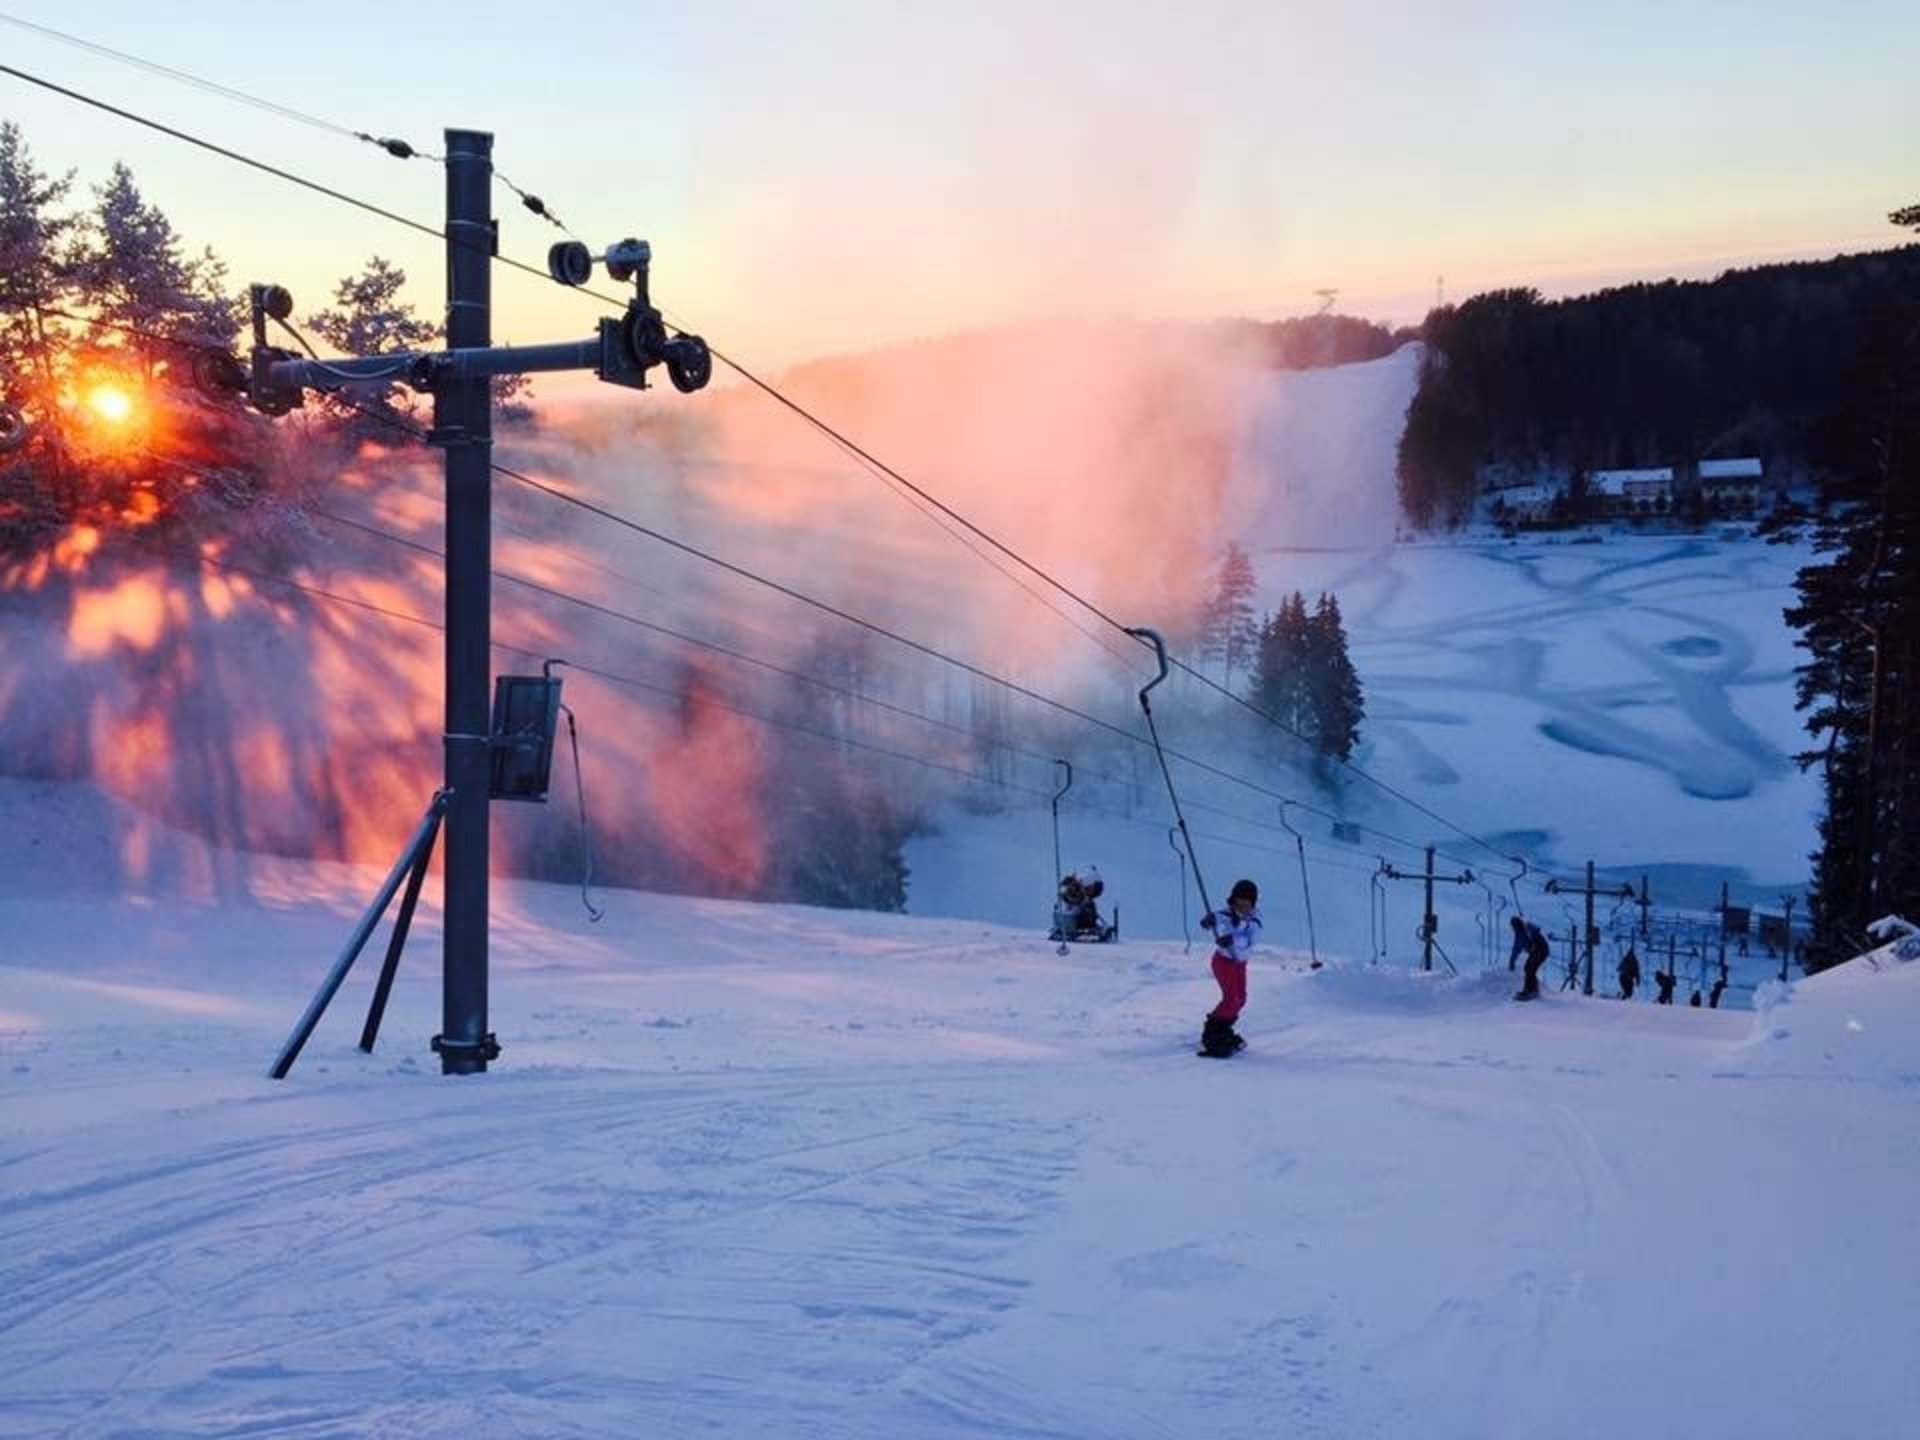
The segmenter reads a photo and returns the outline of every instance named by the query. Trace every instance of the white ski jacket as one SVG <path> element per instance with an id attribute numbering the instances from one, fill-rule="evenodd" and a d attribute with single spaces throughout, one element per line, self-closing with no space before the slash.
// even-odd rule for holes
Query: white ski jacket
<path id="1" fill-rule="evenodd" d="M 1214 911 L 1214 932 L 1216 951 L 1243 964 L 1249 959 L 1251 950 L 1261 931 L 1263 922 L 1257 904 L 1243 920 L 1236 921 L 1231 908 Z"/>

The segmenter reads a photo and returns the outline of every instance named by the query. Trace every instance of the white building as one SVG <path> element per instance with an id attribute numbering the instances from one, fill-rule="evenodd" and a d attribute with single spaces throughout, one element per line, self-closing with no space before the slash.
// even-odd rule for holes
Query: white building
<path id="1" fill-rule="evenodd" d="M 1701 495 L 1710 510 L 1723 514 L 1750 513 L 1760 507 L 1765 479 L 1763 462 L 1756 456 L 1730 459 L 1701 460 L 1698 467 Z"/>
<path id="2" fill-rule="evenodd" d="M 1554 506 L 1565 494 L 1564 486 L 1547 483 L 1506 488 L 1497 493 L 1495 516 L 1504 523 L 1516 525 L 1539 525 L 1550 519 Z"/>
<path id="3" fill-rule="evenodd" d="M 1671 509 L 1674 492 L 1674 470 L 1670 467 L 1598 470 L 1589 473 L 1587 493 L 1603 514 L 1644 514 Z"/>

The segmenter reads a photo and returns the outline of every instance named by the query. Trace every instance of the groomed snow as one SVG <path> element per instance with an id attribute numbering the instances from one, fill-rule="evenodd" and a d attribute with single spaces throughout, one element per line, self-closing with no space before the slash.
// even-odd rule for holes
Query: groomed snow
<path id="1" fill-rule="evenodd" d="M 1835 973 L 1743 1014 L 1548 997 L 1513 1006 L 1506 971 L 1449 981 L 1343 964 L 1315 973 L 1271 947 L 1255 960 L 1246 1054 L 1222 1064 L 1190 1054 L 1211 990 L 1202 955 L 1160 940 L 1056 953 L 1034 935 L 991 925 L 610 893 L 594 927 L 569 889 L 515 884 L 497 892 L 492 1020 L 506 1051 L 488 1076 L 444 1080 L 425 1046 L 438 1018 L 438 911 L 426 907 L 376 1055 L 353 1049 L 378 950 L 349 984 L 287 1082 L 263 1072 L 378 876 L 344 868 L 247 861 L 249 899 L 90 891 L 79 851 L 87 797 L 42 786 L 8 799 L 54 863 L 0 893 L 0 1436 L 408 1437 L 477 1431 L 527 1437 L 1339 1437 L 1898 1436 L 1920 1411 L 1908 1329 L 1920 1308 L 1920 1159 L 1911 1124 L 1920 1078 L 1920 964 Z"/>

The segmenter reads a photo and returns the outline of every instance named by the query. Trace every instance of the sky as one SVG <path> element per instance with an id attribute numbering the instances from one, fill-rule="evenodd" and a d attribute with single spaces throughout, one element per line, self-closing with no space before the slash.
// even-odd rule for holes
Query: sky
<path id="1" fill-rule="evenodd" d="M 1310 312 L 1328 287 L 1347 312 L 1411 324 L 1436 300 L 1514 283 L 1567 294 L 1637 276 L 1710 275 L 1729 265 L 1887 246 L 1899 240 L 1885 213 L 1920 196 L 1907 138 L 1920 130 L 1920 94 L 1902 64 L 1920 46 L 1920 8 L 1909 5 L 1363 3 L 1036 4 L 715 3 L 557 12 L 509 4 L 195 4 L 157 24 L 153 5 L 97 0 L 83 7 L 9 0 L 0 13 L 184 70 L 328 122 L 437 148 L 446 125 L 492 131 L 498 168 L 596 247 L 631 234 L 654 243 L 654 296 L 673 319 L 747 360 L 777 364 L 967 329 L 1059 316 L 1280 316 Z M 0 116 L 20 123 L 40 163 L 97 184 L 120 158 L 193 246 L 212 245 L 241 279 L 286 283 L 305 313 L 376 252 L 405 266 L 423 312 L 440 308 L 438 242 L 0 74 Z M 0 61 L 435 225 L 444 203 L 437 166 L 394 160 L 333 130 L 252 108 L 1 22 Z M 496 283 L 496 338 L 526 343 L 583 334 L 596 309 L 531 277 L 502 273 Z M 558 234 L 498 192 L 504 251 L 537 263 Z"/>

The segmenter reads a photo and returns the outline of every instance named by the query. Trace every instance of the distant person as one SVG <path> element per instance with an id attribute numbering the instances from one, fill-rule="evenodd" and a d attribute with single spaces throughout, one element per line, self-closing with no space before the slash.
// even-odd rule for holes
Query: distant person
<path id="1" fill-rule="evenodd" d="M 1618 966 L 1617 975 L 1622 999 L 1630 1000 L 1639 982 L 1641 973 L 1638 958 L 1634 950 L 1630 945 Z"/>
<path id="2" fill-rule="evenodd" d="M 1512 931 L 1512 941 L 1509 956 L 1509 971 L 1514 970 L 1521 958 L 1525 955 L 1527 947 L 1527 923 L 1523 917 L 1517 914 L 1510 918 L 1510 924 Z"/>
<path id="3" fill-rule="evenodd" d="M 1525 964 L 1522 987 L 1515 995 L 1516 1000 L 1528 1001 L 1537 999 L 1540 994 L 1538 980 L 1539 970 L 1550 958 L 1551 946 L 1544 933 L 1536 923 L 1525 922 L 1526 945 Z"/>
<path id="4" fill-rule="evenodd" d="M 1097 901 L 1104 893 L 1104 882 L 1096 865 L 1086 865 L 1063 876 L 1059 885 L 1054 938 L 1064 940 L 1080 938 L 1107 939 L 1106 928 L 1100 918 Z"/>
<path id="5" fill-rule="evenodd" d="M 1714 981 L 1710 990 L 1708 1002 L 1709 1008 L 1717 1009 L 1728 983 L 1724 975 Z"/>
<path id="6" fill-rule="evenodd" d="M 1677 979 L 1676 974 L 1663 970 L 1656 970 L 1654 977 L 1657 988 L 1656 1003 L 1662 1005 L 1669 1005 L 1673 1003 L 1674 990 Z"/>
<path id="7" fill-rule="evenodd" d="M 1703 1001 L 1702 993 L 1697 986 L 1691 992 L 1689 1002 L 1689 1006 L 1693 1008 L 1701 1008 Z"/>
<path id="8" fill-rule="evenodd" d="M 1247 968 L 1253 946 L 1264 925 L 1258 907 L 1258 887 L 1251 879 L 1239 879 L 1230 890 L 1226 908 L 1208 913 L 1200 922 L 1201 927 L 1213 933 L 1215 949 L 1211 959 L 1211 971 L 1220 988 L 1221 1000 L 1205 1018 L 1200 1053 L 1213 1058 L 1225 1058 L 1244 1048 L 1245 1040 L 1233 1029 L 1247 999 Z"/>

